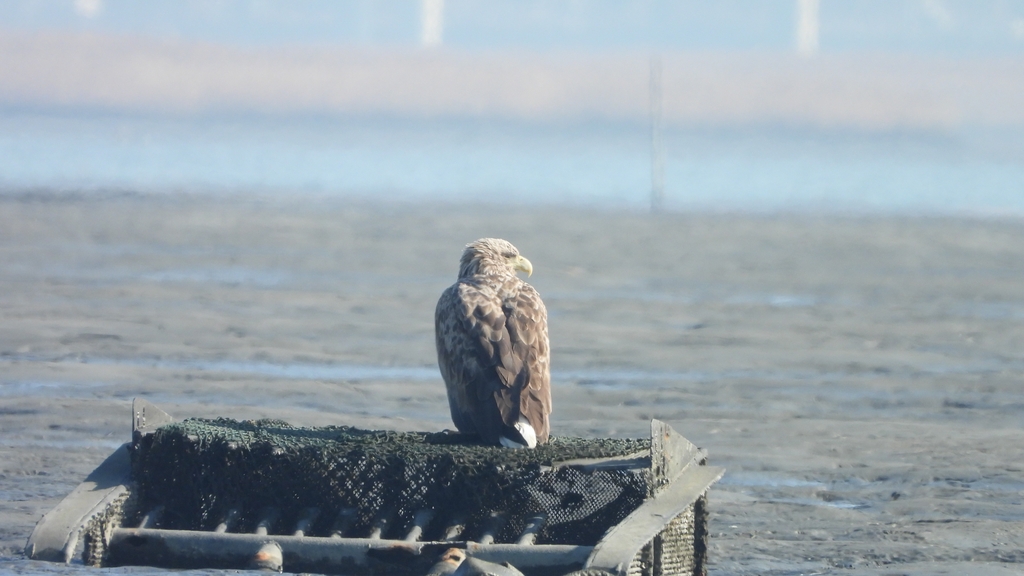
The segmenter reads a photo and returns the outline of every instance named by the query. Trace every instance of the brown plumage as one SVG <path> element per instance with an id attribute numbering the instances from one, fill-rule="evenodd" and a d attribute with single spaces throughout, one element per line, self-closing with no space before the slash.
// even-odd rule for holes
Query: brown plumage
<path id="1" fill-rule="evenodd" d="M 537 291 L 516 276 L 516 269 L 532 274 L 532 265 L 506 240 L 484 238 L 467 245 L 461 259 L 458 280 L 441 295 L 435 313 L 435 331 L 439 367 L 446 384 L 452 419 L 460 432 L 479 435 L 482 442 L 513 447 L 528 446 L 545 443 L 549 435 L 549 415 L 551 411 L 549 349 L 546 309 Z"/>

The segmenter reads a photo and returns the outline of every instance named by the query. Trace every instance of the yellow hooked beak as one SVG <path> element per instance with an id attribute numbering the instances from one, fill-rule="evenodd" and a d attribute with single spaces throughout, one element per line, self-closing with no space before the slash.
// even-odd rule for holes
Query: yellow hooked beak
<path id="1" fill-rule="evenodd" d="M 527 273 L 528 277 L 532 276 L 533 269 L 532 264 L 529 260 L 522 256 L 518 256 L 516 259 L 512 260 L 512 264 L 514 269 Z"/>

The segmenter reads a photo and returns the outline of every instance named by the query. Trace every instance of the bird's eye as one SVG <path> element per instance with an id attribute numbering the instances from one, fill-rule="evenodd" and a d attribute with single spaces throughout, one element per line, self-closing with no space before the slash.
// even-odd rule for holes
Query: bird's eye
<path id="1" fill-rule="evenodd" d="M 506 258 L 512 258 L 516 257 L 516 254 L 512 252 L 505 252 L 501 255 Z"/>

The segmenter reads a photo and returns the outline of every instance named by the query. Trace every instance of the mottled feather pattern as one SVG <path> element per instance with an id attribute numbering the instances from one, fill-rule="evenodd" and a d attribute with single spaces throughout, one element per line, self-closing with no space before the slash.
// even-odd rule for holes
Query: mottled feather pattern
<path id="1" fill-rule="evenodd" d="M 440 369 L 446 384 L 453 421 L 461 432 L 478 434 L 485 443 L 498 444 L 500 437 L 519 437 L 514 426 L 524 417 L 534 429 L 538 443 L 546 442 L 549 434 L 549 416 L 551 409 L 549 356 L 546 310 L 536 290 L 516 276 L 513 263 L 522 260 L 513 245 L 501 240 L 483 239 L 468 245 L 461 262 L 459 280 L 442 294 L 435 312 L 436 342 Z"/>

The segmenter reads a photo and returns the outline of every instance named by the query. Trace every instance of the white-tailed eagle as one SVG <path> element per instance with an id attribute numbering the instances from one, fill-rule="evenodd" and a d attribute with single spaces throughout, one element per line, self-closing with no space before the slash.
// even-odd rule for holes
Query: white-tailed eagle
<path id="1" fill-rule="evenodd" d="M 532 264 L 510 243 L 501 239 L 483 238 L 467 245 L 461 257 L 458 280 L 444 291 L 437 304 L 435 315 L 435 332 L 439 367 L 446 386 L 452 418 L 459 432 L 478 435 L 484 443 L 514 447 L 534 447 L 548 440 L 551 407 L 549 353 L 546 309 L 537 291 L 515 275 L 517 270 L 532 274 Z"/>

